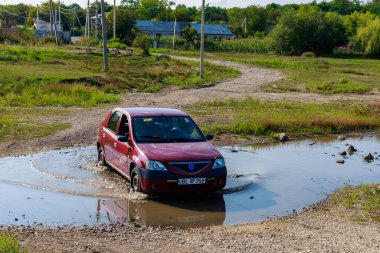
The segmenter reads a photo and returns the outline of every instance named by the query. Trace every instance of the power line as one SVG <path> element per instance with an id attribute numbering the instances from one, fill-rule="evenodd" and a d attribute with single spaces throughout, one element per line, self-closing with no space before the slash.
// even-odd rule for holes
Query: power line
<path id="1" fill-rule="evenodd" d="M 6 9 L 3 8 L 3 12 L 7 13 L 8 14 L 13 16 L 22 18 L 27 19 L 28 17 L 18 15 L 6 10 Z"/>

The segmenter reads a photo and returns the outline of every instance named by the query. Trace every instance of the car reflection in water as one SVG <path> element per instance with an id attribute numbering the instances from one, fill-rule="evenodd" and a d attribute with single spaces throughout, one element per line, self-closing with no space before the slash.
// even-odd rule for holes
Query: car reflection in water
<path id="1" fill-rule="evenodd" d="M 218 196 L 198 197 L 162 197 L 158 199 L 136 200 L 130 200 L 126 199 L 118 200 L 103 200 L 101 203 L 101 208 L 105 211 L 110 222 L 133 223 L 144 225 L 157 226 L 161 225 L 166 226 L 172 226 L 184 228 L 209 226 L 216 225 L 222 225 L 224 222 L 226 214 L 225 202 L 222 195 Z"/>

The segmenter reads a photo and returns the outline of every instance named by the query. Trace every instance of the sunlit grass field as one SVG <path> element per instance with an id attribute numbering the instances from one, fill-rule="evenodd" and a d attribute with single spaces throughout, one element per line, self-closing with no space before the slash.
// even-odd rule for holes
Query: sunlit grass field
<path id="1" fill-rule="evenodd" d="M 98 52 L 86 52 L 82 50 L 50 48 L 46 47 L 31 47 L 27 48 L 16 46 L 9 46 L 1 45 L 0 50 L 0 104 L 14 106 L 49 106 L 53 105 L 74 106 L 93 106 L 116 103 L 120 100 L 118 94 L 133 91 L 155 92 L 168 86 L 176 86 L 183 88 L 201 87 L 222 80 L 239 76 L 239 71 L 227 67 L 208 64 L 205 73 L 205 79 L 200 79 L 198 71 L 198 63 L 193 61 L 182 61 L 163 56 L 143 56 L 137 53 L 131 56 L 111 55 L 109 59 L 110 71 L 105 73 L 103 69 L 102 55 Z"/>
<path id="2" fill-rule="evenodd" d="M 278 133 L 285 132 L 293 136 L 299 136 L 318 135 L 357 131 L 375 130 L 380 129 L 380 105 L 344 104 L 293 103 L 285 101 L 273 102 L 257 100 L 250 98 L 240 101 L 235 100 L 219 101 L 215 101 L 193 105 L 185 108 L 190 114 L 197 117 L 204 132 L 218 134 L 237 134 L 243 136 L 255 135 L 260 136 L 277 136 Z"/>

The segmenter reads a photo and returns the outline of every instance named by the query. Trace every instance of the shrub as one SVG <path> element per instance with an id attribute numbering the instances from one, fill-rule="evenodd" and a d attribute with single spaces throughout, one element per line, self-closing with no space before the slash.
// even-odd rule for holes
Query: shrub
<path id="1" fill-rule="evenodd" d="M 124 43 L 123 44 L 119 38 L 111 38 L 110 40 L 109 38 L 108 44 L 108 48 L 126 49 L 127 47 Z"/>
<path id="2" fill-rule="evenodd" d="M 30 30 L 21 28 L 19 29 L 14 29 L 13 31 L 9 32 L 5 30 L 0 29 L 0 43 L 7 42 L 10 44 L 17 44 L 26 45 L 35 44 L 37 40 L 35 37 L 34 32 Z"/>
<path id="3" fill-rule="evenodd" d="M 138 35 L 134 41 L 133 46 L 136 47 L 141 48 L 143 50 L 143 54 L 146 55 L 150 55 L 149 51 L 151 44 L 151 38 L 147 35 L 140 35 L 139 37 Z"/>
<path id="4" fill-rule="evenodd" d="M 0 232 L 0 252 L 15 253 L 16 253 L 20 252 L 20 248 L 18 240 L 15 237 L 4 232 Z"/>
<path id="5" fill-rule="evenodd" d="M 311 52 L 305 52 L 300 56 L 307 58 L 315 58 L 316 57 L 315 53 Z"/>

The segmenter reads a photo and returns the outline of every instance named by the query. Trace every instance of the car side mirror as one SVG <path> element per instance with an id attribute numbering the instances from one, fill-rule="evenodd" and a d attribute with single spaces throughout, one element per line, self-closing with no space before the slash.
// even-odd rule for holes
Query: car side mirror
<path id="1" fill-rule="evenodd" d="M 129 142 L 129 137 L 125 136 L 123 136 L 119 135 L 117 138 L 118 141 L 121 142 Z"/>
<path id="2" fill-rule="evenodd" d="M 213 139 L 215 137 L 211 134 L 207 134 L 206 136 L 206 140 L 210 140 L 209 141 Z"/>

